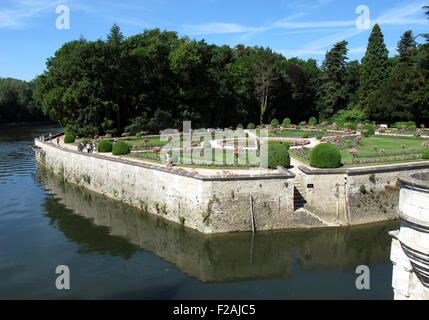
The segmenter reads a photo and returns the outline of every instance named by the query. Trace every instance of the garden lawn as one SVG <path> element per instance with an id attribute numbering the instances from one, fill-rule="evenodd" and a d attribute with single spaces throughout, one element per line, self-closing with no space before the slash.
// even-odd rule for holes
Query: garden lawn
<path id="1" fill-rule="evenodd" d="M 358 155 L 364 155 L 368 154 L 374 155 L 378 155 L 379 158 L 388 157 L 379 152 L 382 148 L 388 153 L 399 153 L 403 152 L 405 156 L 409 152 L 411 147 L 417 151 L 421 150 L 423 154 L 424 149 L 421 145 L 424 139 L 411 139 L 403 138 L 385 137 L 381 137 L 371 136 L 373 137 L 363 138 L 360 144 L 357 148 L 359 152 L 358 151 Z M 353 160 L 353 156 L 349 153 L 349 149 L 340 150 L 342 159 L 342 162 L 349 161 Z M 360 158 L 359 156 L 358 160 L 370 159 L 374 159 L 374 157 L 364 157 Z"/>

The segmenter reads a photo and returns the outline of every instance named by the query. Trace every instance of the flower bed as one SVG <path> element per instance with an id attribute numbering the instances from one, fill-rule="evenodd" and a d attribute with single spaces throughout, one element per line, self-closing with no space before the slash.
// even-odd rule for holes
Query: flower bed
<path id="1" fill-rule="evenodd" d="M 395 157 L 381 158 L 373 159 L 353 160 L 343 162 L 344 165 L 357 164 L 370 164 L 388 162 L 403 161 L 412 160 L 416 160 L 422 157 L 418 155 L 410 155 L 412 156 Z"/>
<path id="2" fill-rule="evenodd" d="M 300 157 L 304 159 L 309 160 L 310 158 L 309 154 L 304 151 L 304 150 L 308 150 L 307 149 L 301 148 L 293 148 L 295 149 L 290 149 L 291 152 Z"/>

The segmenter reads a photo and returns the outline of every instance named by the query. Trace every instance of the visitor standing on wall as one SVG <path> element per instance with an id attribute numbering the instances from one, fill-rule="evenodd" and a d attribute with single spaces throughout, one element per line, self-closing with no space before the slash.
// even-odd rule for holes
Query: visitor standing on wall
<path id="1" fill-rule="evenodd" d="M 89 143 L 87 143 L 87 152 L 90 153 L 91 151 L 91 144 Z"/>
<path id="2" fill-rule="evenodd" d="M 57 139 L 57 146 L 59 146 L 59 137 L 57 137 L 56 141 Z"/>

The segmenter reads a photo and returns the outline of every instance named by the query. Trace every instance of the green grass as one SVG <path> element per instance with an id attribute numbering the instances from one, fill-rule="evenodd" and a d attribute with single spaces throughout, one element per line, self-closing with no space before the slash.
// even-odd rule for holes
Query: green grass
<path id="1" fill-rule="evenodd" d="M 359 154 L 374 154 L 379 155 L 379 159 L 383 157 L 383 154 L 378 153 L 380 149 L 384 149 L 388 153 L 405 152 L 409 151 L 409 147 L 413 147 L 417 150 L 423 150 L 423 147 L 421 145 L 424 140 L 422 139 L 393 138 L 389 137 L 379 137 L 374 136 L 370 137 L 361 139 L 361 145 L 357 147 Z M 353 156 L 349 154 L 348 149 L 340 150 L 343 162 L 353 160 Z M 358 159 L 360 160 L 371 159 L 363 157 Z M 401 148 L 403 144 L 405 147 Z"/>
<path id="2" fill-rule="evenodd" d="M 376 157 L 369 157 L 355 158 L 355 160 L 367 160 L 379 158 L 380 159 L 393 157 L 388 155 L 384 156 L 379 153 L 380 148 L 386 150 L 386 153 L 391 153 L 408 152 L 410 147 L 414 147 L 417 151 L 424 149 L 421 145 L 424 139 L 418 139 L 382 137 L 373 136 L 361 139 L 361 145 L 357 147 L 360 154 L 369 154 L 378 156 Z M 374 163 L 358 164 L 349 164 L 342 166 L 345 168 L 367 166 L 394 164 L 408 162 L 416 162 L 423 161 L 418 153 L 413 155 L 421 158 L 401 161 L 390 161 Z M 353 160 L 353 156 L 347 152 L 349 149 L 340 150 L 342 163 Z M 309 161 L 299 156 L 292 152 L 290 152 L 291 157 L 309 166 Z M 309 155 L 311 151 L 306 149 L 303 151 Z M 401 148 L 403 144 L 405 148 Z M 394 157 L 400 157 L 399 155 Z"/>
<path id="3" fill-rule="evenodd" d="M 291 157 L 309 166 L 310 166 L 309 160 L 305 159 L 291 151 L 289 153 Z M 305 150 L 304 152 L 308 154 L 308 155 L 310 154 L 310 150 Z"/>
<path id="4" fill-rule="evenodd" d="M 152 148 L 156 146 L 160 146 L 161 147 L 169 143 L 168 141 L 161 141 L 160 138 L 150 138 L 148 142 L 147 148 Z M 142 139 L 131 140 L 127 143 L 131 146 L 136 145 L 144 148 L 144 146 L 142 144 L 143 140 L 147 140 L 142 138 Z"/>

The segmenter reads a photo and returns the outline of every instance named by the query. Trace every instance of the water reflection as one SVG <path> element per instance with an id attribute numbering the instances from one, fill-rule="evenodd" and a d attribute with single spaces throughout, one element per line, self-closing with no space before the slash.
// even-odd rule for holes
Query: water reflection
<path id="1" fill-rule="evenodd" d="M 92 253 L 130 258 L 137 252 L 142 250 L 151 252 L 173 264 L 183 272 L 204 282 L 223 282 L 265 279 L 284 278 L 292 275 L 293 257 L 298 262 L 301 269 L 306 271 L 333 269 L 350 270 L 361 264 L 383 263 L 389 260 L 390 239 L 387 232 L 398 227 L 396 222 L 349 228 L 339 228 L 284 232 L 258 233 L 253 236 L 249 233 L 226 234 L 206 236 L 165 220 L 159 217 L 147 214 L 78 187 L 61 181 L 53 174 L 39 167 L 38 179 L 55 197 L 46 199 L 44 206 L 51 224 L 57 226 L 67 238 L 79 245 L 78 253 L 86 254 Z"/>

